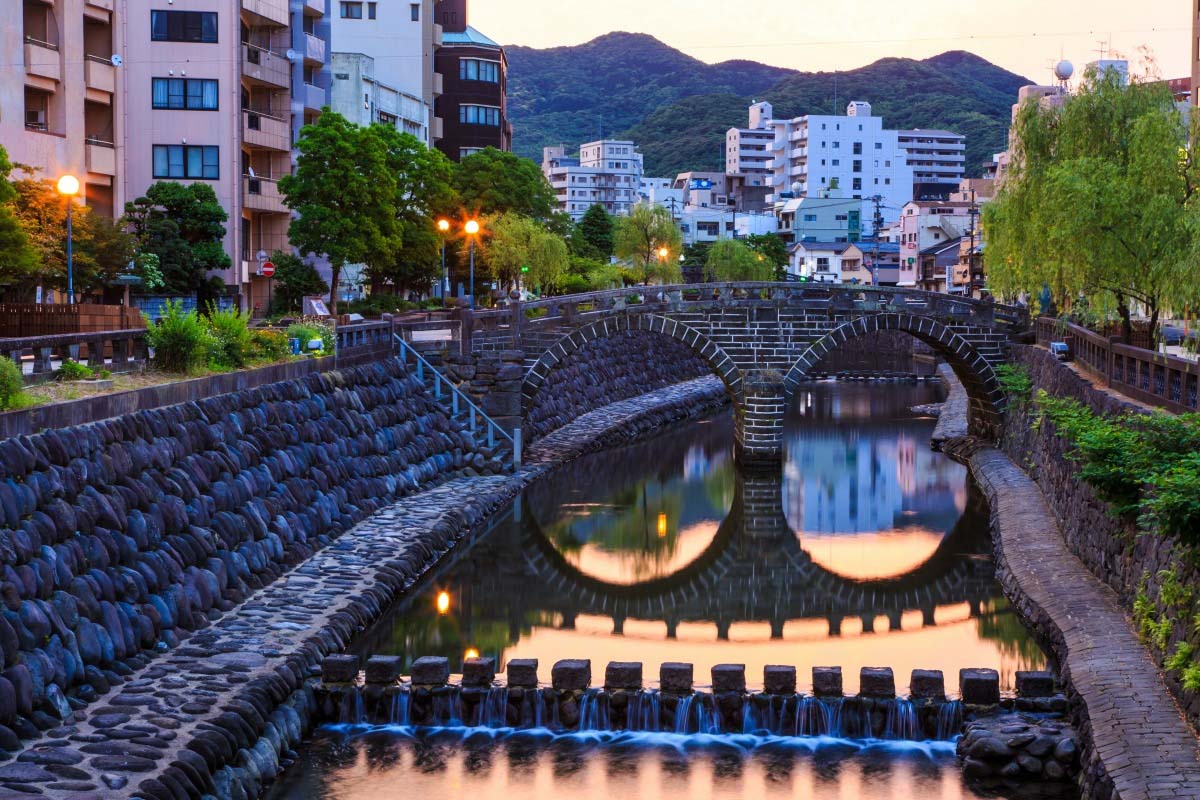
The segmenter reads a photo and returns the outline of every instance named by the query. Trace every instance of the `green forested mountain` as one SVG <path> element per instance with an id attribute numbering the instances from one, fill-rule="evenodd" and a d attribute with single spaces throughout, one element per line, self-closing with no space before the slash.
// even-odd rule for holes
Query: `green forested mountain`
<path id="1" fill-rule="evenodd" d="M 807 73 L 738 60 L 709 66 L 644 34 L 612 33 L 579 46 L 540 50 L 521 47 L 507 47 L 509 62 L 509 112 L 515 128 L 515 148 L 520 154 L 540 161 L 542 146 L 560 143 L 574 146 L 603 134 L 634 139 L 645 153 L 647 174 L 669 176 L 688 169 L 722 170 L 725 130 L 745 123 L 747 105 L 762 98 L 773 102 L 777 116 L 795 116 L 807 113 L 842 113 L 849 99 L 868 100 L 889 128 L 944 128 L 967 135 L 968 174 L 977 175 L 993 153 L 1004 149 L 1011 110 L 1019 87 L 1031 82 L 970 53 L 955 50 L 924 60 L 889 58 L 852 71 Z"/>

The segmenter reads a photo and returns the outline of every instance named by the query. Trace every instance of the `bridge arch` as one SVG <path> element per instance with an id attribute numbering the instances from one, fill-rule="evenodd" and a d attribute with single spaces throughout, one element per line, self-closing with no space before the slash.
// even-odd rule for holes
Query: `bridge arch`
<path id="1" fill-rule="evenodd" d="M 591 342 L 624 332 L 641 331 L 659 334 L 675 340 L 688 347 L 707 363 L 724 384 L 736 410 L 742 408 L 743 390 L 741 373 L 735 362 L 723 349 L 704 334 L 692 327 L 664 316 L 652 314 L 621 314 L 587 324 L 558 339 L 554 344 L 545 350 L 526 374 L 522 384 L 522 414 L 528 416 L 539 393 L 556 367 L 564 363 L 575 353 Z"/>
<path id="2" fill-rule="evenodd" d="M 992 364 L 965 338 L 932 317 L 907 314 L 887 313 L 860 317 L 842 324 L 817 339 L 794 362 L 784 379 L 786 393 L 789 398 L 815 365 L 828 353 L 850 339 L 880 331 L 902 331 L 927 344 L 950 365 L 967 392 L 969 403 L 969 426 L 972 433 L 991 437 L 998 434 L 1005 398 Z"/>

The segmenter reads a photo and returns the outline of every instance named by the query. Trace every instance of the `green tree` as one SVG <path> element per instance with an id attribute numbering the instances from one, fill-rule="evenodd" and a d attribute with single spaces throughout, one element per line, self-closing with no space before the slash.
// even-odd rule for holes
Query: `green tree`
<path id="1" fill-rule="evenodd" d="M 214 300 L 223 285 L 219 278 L 210 276 L 210 272 L 228 269 L 232 262 L 224 250 L 225 224 L 228 217 L 211 186 L 199 182 L 187 185 L 176 182 L 158 182 L 148 188 L 145 195 L 126 204 L 123 222 L 132 233 L 141 254 L 154 254 L 157 258 L 165 293 L 179 295 L 195 294 L 203 308 Z"/>
<path id="2" fill-rule="evenodd" d="M 542 293 L 549 294 L 556 292 L 562 285 L 567 275 L 570 261 L 569 249 L 565 240 L 557 234 L 542 230 L 533 241 L 530 254 L 528 281 Z"/>
<path id="3" fill-rule="evenodd" d="M 756 253 L 762 256 L 773 269 L 772 276 L 765 280 L 783 280 L 789 260 L 789 255 L 787 245 L 781 237 L 775 233 L 753 234 L 747 237 L 745 241 L 746 245 Z"/>
<path id="4" fill-rule="evenodd" d="M 412 135 L 398 131 L 394 126 L 377 124 L 368 128 L 364 135 L 376 137 L 385 150 L 387 169 L 396 179 L 394 203 L 397 227 L 383 249 L 368 260 L 368 274 L 373 284 L 389 283 L 399 292 L 409 289 L 426 289 L 440 274 L 440 239 L 436 226 L 436 218 L 457 209 L 458 201 L 452 183 L 454 165 L 441 151 L 427 147 Z"/>
<path id="5" fill-rule="evenodd" d="M 548 219 L 552 215 L 556 196 L 537 163 L 508 152 L 503 152 L 490 147 L 462 159 L 455 172 L 453 185 L 468 213 L 480 215 L 502 214 L 510 211 L 538 219 Z"/>
<path id="6" fill-rule="evenodd" d="M 613 219 L 600 203 L 596 203 L 589 208 L 576 227 L 573 241 L 577 242 L 577 252 L 581 255 L 592 258 L 607 259 L 614 253 L 614 226 Z"/>
<path id="7" fill-rule="evenodd" d="M 628 263 L 643 278 L 643 283 L 648 285 L 653 278 L 664 284 L 680 280 L 680 268 L 678 259 L 682 246 L 682 237 L 669 211 L 661 206 L 638 204 L 629 215 L 618 219 L 614 237 L 614 248 L 617 256 Z"/>
<path id="8" fill-rule="evenodd" d="M 561 237 L 547 230 L 530 218 L 509 212 L 489 221 L 486 228 L 488 234 L 484 248 L 484 256 L 496 279 L 506 286 L 514 284 L 520 277 L 547 293 L 560 286 L 567 274 L 570 263 L 569 250 Z M 527 274 L 521 271 L 528 267 Z"/>
<path id="9" fill-rule="evenodd" d="M 330 310 L 336 314 L 339 277 L 343 267 L 349 263 L 388 263 L 394 259 L 400 244 L 401 227 L 397 221 L 397 177 L 389 167 L 388 148 L 378 131 L 353 125 L 340 115 L 325 109 L 316 122 L 302 127 L 296 143 L 297 157 L 294 173 L 280 179 L 279 186 L 288 207 L 297 213 L 289 227 L 289 240 L 303 254 L 325 255 L 331 265 Z"/>
<path id="10" fill-rule="evenodd" d="M 764 281 L 773 279 L 775 272 L 775 266 L 769 262 L 763 254 L 757 253 L 744 243 L 733 239 L 721 239 L 714 243 L 709 251 L 705 267 L 706 276 L 709 280 L 724 281 Z"/>
<path id="11" fill-rule="evenodd" d="M 1128 85 L 1115 70 L 1089 71 L 1079 91 L 1057 107 L 1028 102 L 1019 112 L 1014 127 L 1014 151 L 1010 171 L 996 199 L 984 208 L 984 228 L 988 246 L 984 254 L 990 286 L 1001 294 L 1035 293 L 1048 284 L 1059 306 L 1066 309 L 1078 295 L 1100 293 L 1114 304 L 1129 337 L 1137 305 L 1148 314 L 1153 336 L 1161 311 L 1195 301 L 1198 291 L 1192 267 L 1200 242 L 1194 195 L 1200 187 L 1200 160 L 1189 146 L 1189 132 L 1165 85 L 1134 78 Z"/>
<path id="12" fill-rule="evenodd" d="M 17 214 L 14 202 L 17 197 L 17 191 L 9 179 L 12 167 L 5 149 L 0 145 L 0 286 L 21 286 L 26 284 L 29 278 L 39 267 L 38 253 L 33 248 Z"/>
<path id="13" fill-rule="evenodd" d="M 32 177 L 15 181 L 10 186 L 16 193 L 14 207 L 29 244 L 37 254 L 38 266 L 32 276 L 39 282 L 64 291 L 67 287 L 66 222 L 68 200 L 59 193 L 52 181 Z M 77 295 L 92 292 L 111 284 L 134 257 L 134 239 L 109 218 L 95 213 L 87 206 L 76 204 L 72 210 L 73 224 L 72 238 L 73 250 L 72 260 L 74 287 Z"/>
<path id="14" fill-rule="evenodd" d="M 322 295 L 328 291 L 329 287 L 316 270 L 309 262 L 293 254 L 275 250 L 271 258 L 276 268 L 273 283 L 273 293 L 272 310 L 278 313 L 290 313 L 302 311 L 302 301 L 305 296 Z"/>

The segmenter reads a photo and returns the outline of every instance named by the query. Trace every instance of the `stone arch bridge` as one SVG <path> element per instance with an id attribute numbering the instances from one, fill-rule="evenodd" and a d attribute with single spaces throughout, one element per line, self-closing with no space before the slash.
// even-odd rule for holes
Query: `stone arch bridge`
<path id="1" fill-rule="evenodd" d="M 522 406 L 526 415 L 554 370 L 567 363 L 591 342 L 626 331 L 645 331 L 673 339 L 694 351 L 724 383 L 734 405 L 739 459 L 749 462 L 773 462 L 782 457 L 783 416 L 792 393 L 824 355 L 850 339 L 877 331 L 904 331 L 928 345 L 951 366 L 966 388 L 970 402 L 969 422 L 973 434 L 994 437 L 1005 400 L 994 369 L 1005 360 L 1010 337 L 1029 328 L 1028 310 L 969 298 L 891 287 L 797 283 L 723 283 L 690 285 L 637 287 L 561 297 L 514 305 L 508 309 L 474 314 L 470 346 L 476 351 L 518 349 L 525 354 L 527 369 L 522 385 Z"/>

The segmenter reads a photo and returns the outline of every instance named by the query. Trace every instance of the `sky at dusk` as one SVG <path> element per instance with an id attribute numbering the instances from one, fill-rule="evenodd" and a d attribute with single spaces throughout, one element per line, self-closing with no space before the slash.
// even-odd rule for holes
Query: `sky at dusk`
<path id="1" fill-rule="evenodd" d="M 1145 0 L 1137 3 L 1112 0 L 958 0 L 948 3 L 847 0 L 823 3 L 812 0 L 609 0 L 599 3 L 570 0 L 471 0 L 471 24 L 503 44 L 543 47 L 577 44 L 614 30 L 648 33 L 699 59 L 710 63 L 743 58 L 807 71 L 855 68 L 887 56 L 923 58 L 952 49 L 965 49 L 1042 83 L 1050 80 L 1050 64 L 1062 55 L 1079 66 L 1098 57 L 1101 40 L 1132 61 L 1139 61 L 1143 46 L 1152 53 L 1164 78 L 1190 75 L 1190 0 Z"/>

